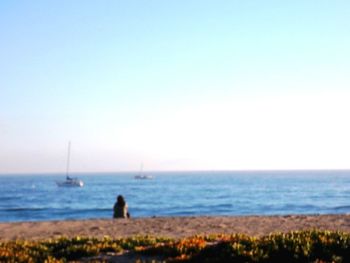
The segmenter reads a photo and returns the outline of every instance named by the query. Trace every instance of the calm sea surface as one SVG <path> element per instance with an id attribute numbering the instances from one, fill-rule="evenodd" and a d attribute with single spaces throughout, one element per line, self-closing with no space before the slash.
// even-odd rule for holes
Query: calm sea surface
<path id="1" fill-rule="evenodd" d="M 224 215 L 274 215 L 297 214 L 327 214 L 350 213 L 350 171 L 319 171 L 265 172 L 184 172 L 152 173 L 155 178 L 151 180 L 135 180 L 133 173 L 118 173 L 72 174 L 77 176 L 85 182 L 85 186 L 81 188 L 70 188 L 58 187 L 54 181 L 65 179 L 64 175 L 0 175 L 0 222 L 102 218 L 111 218 L 113 205 L 117 194 L 123 194 L 129 206 L 131 217 L 171 216 Z"/>

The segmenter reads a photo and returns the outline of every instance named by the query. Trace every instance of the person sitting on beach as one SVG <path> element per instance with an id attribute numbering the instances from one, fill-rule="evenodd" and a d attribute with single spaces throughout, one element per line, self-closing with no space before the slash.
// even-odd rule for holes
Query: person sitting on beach
<path id="1" fill-rule="evenodd" d="M 113 217 L 114 218 L 130 218 L 130 215 L 128 211 L 128 207 L 125 201 L 123 196 L 118 194 L 117 201 L 114 205 L 113 212 L 114 210 Z"/>

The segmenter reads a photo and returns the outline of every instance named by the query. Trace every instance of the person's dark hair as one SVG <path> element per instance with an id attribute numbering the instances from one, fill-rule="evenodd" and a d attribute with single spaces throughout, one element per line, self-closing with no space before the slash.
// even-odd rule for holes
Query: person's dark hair
<path id="1" fill-rule="evenodd" d="M 123 196 L 122 195 L 118 195 L 117 200 L 117 205 L 121 207 L 124 207 L 126 204 Z"/>

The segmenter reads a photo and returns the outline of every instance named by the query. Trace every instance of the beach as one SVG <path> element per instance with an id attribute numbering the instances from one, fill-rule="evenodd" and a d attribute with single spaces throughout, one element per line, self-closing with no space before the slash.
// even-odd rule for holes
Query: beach
<path id="1" fill-rule="evenodd" d="M 191 217 L 157 217 L 126 219 L 98 219 L 31 222 L 0 223 L 0 240 L 42 240 L 64 236 L 69 237 L 82 236 L 100 238 L 107 236 L 115 238 L 123 237 L 151 235 L 155 236 L 177 238 L 187 237 L 196 235 L 241 233 L 253 236 L 260 236 L 272 233 L 314 229 L 350 232 L 350 215 L 344 214 L 336 215 L 295 215 L 273 216 L 229 216 L 209 217 L 205 216 Z"/>

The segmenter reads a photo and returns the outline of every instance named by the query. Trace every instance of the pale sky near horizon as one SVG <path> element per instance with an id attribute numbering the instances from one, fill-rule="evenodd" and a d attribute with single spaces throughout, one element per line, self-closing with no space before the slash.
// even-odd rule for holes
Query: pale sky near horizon
<path id="1" fill-rule="evenodd" d="M 72 141 L 71 172 L 120 171 L 138 170 L 142 162 L 146 170 L 209 170 L 276 169 L 350 169 L 350 2 L 337 0 L 253 1 L 184 1 L 145 1 L 5 1 L 0 1 L 0 173 L 64 172 L 68 141 Z"/>

